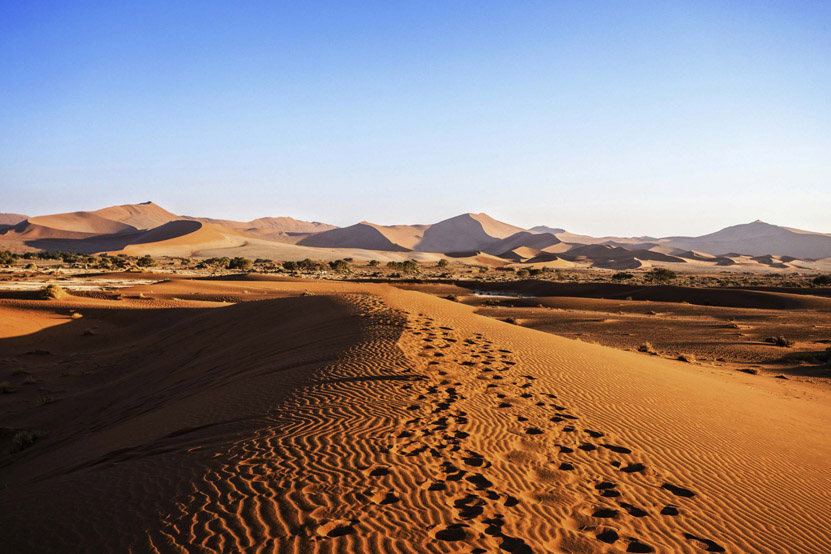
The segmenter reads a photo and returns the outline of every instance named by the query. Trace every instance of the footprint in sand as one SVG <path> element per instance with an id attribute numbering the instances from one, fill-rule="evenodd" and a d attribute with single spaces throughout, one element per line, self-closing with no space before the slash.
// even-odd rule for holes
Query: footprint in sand
<path id="1" fill-rule="evenodd" d="M 398 496 L 391 492 L 378 491 L 370 494 L 369 498 L 374 504 L 381 505 L 387 505 L 396 503 L 400 500 Z"/>
<path id="2" fill-rule="evenodd" d="M 630 553 L 649 554 L 655 552 L 654 548 L 646 544 L 639 541 L 638 539 L 633 538 L 628 540 L 630 541 L 626 551 Z"/>
<path id="3" fill-rule="evenodd" d="M 628 473 L 639 473 L 645 471 L 646 467 L 643 463 L 635 463 L 634 464 L 630 464 L 620 469 L 621 472 Z"/>
<path id="4" fill-rule="evenodd" d="M 648 513 L 644 510 L 628 503 L 624 502 L 619 502 L 619 505 L 626 510 L 628 514 L 634 517 L 639 517 L 637 518 L 648 516 Z"/>
<path id="5" fill-rule="evenodd" d="M 672 505 L 668 505 L 663 508 L 660 512 L 661 515 L 670 516 L 675 516 L 679 515 L 679 510 L 676 506 Z"/>
<path id="6" fill-rule="evenodd" d="M 347 535 L 354 532 L 353 526 L 355 522 L 354 520 L 347 520 L 339 519 L 326 522 L 318 526 L 317 530 L 317 534 L 321 536 L 331 537 L 333 538 Z"/>
<path id="7" fill-rule="evenodd" d="M 432 534 L 435 539 L 443 541 L 449 541 L 453 542 L 466 540 L 472 537 L 468 529 L 468 525 L 464 524 L 451 524 L 437 529 Z"/>
<path id="8" fill-rule="evenodd" d="M 725 552 L 725 549 L 713 541 L 709 539 L 698 537 L 692 534 L 688 533 L 684 533 L 684 537 L 691 542 L 696 546 L 708 552 Z"/>
<path id="9" fill-rule="evenodd" d="M 677 496 L 691 498 L 695 496 L 695 493 L 688 489 L 681 487 L 668 483 L 664 483 L 661 488 L 668 490 Z"/>

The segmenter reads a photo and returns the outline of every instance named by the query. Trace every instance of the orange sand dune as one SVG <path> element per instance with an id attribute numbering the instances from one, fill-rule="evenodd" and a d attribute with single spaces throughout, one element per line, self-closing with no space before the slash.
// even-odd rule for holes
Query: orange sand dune
<path id="1" fill-rule="evenodd" d="M 317 233 L 337 228 L 335 226 L 318 222 L 307 222 L 284 216 L 285 217 L 265 217 L 245 222 L 222 219 L 184 217 L 187 219 L 195 219 L 202 222 L 220 225 L 249 232 L 257 231 L 263 234 L 272 233 Z"/>
<path id="2" fill-rule="evenodd" d="M 113 253 L 124 253 L 130 255 L 143 255 L 190 256 L 200 249 L 213 248 L 227 248 L 245 245 L 247 237 L 242 232 L 212 224 L 202 223 L 195 221 L 179 220 L 167 223 L 143 234 L 121 250 Z"/>
<path id="3" fill-rule="evenodd" d="M 484 250 L 490 246 L 516 233 L 524 231 L 523 229 L 498 221 L 483 213 L 477 214 L 468 213 L 445 220 L 429 226 L 424 232 L 423 239 L 419 242 L 417 249 L 422 251 L 437 252 L 455 252 L 473 250 Z"/>
<path id="4" fill-rule="evenodd" d="M 97 234 L 111 234 L 137 231 L 135 227 L 105 218 L 90 212 L 76 212 L 28 218 L 28 222 L 34 225 L 51 229 L 76 233 Z"/>
<path id="5" fill-rule="evenodd" d="M 9 552 L 510 552 L 827 553 L 831 532 L 826 503 L 831 489 L 830 392 L 812 385 L 723 372 L 577 342 L 474 315 L 472 307 L 388 285 L 258 279 L 226 280 L 173 280 L 126 290 L 122 301 L 72 297 L 59 301 L 1 300 L 0 307 L 65 320 L 60 325 L 35 325 L 29 334 L 0 339 L 0 360 L 25 372 L 9 376 L 12 393 L 0 395 L 5 431 L 0 451 L 0 529 Z M 22 428 L 44 434 L 25 450 L 14 449 L 11 436 Z M 35 386 L 18 382 L 25 373 L 34 377 Z"/>
<path id="6" fill-rule="evenodd" d="M 170 212 L 151 202 L 146 202 L 139 204 L 131 204 L 115 206 L 97 210 L 91 213 L 107 219 L 129 225 L 138 229 L 145 230 L 150 229 L 181 218 Z"/>
<path id="7" fill-rule="evenodd" d="M 386 226 L 378 225 L 367 222 L 362 222 L 348 227 L 335 229 L 309 236 L 298 243 L 304 246 L 331 248 L 354 248 L 383 251 L 407 251 L 413 249 L 419 241 L 426 226 Z"/>

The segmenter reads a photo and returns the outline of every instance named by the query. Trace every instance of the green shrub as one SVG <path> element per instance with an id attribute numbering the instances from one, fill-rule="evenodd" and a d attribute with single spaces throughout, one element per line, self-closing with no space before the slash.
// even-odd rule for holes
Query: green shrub
<path id="1" fill-rule="evenodd" d="M 156 265 L 156 261 L 149 255 L 145 255 L 136 261 L 136 265 L 140 267 L 152 267 Z"/>
<path id="2" fill-rule="evenodd" d="M 229 269 L 233 270 L 250 271 L 253 267 L 253 263 L 250 259 L 242 257 L 235 257 L 229 261 L 226 267 Z"/>
<path id="3" fill-rule="evenodd" d="M 784 347 L 790 347 L 793 345 L 793 341 L 781 335 L 779 336 L 765 338 L 765 342 L 773 344 L 777 346 Z"/>
<path id="4" fill-rule="evenodd" d="M 329 267 L 337 273 L 345 274 L 350 272 L 351 268 L 349 262 L 345 259 L 340 259 L 329 262 Z"/>
<path id="5" fill-rule="evenodd" d="M 411 259 L 403 262 L 399 262 L 393 261 L 387 263 L 387 267 L 401 272 L 402 273 L 407 275 L 416 274 L 420 272 L 420 268 L 417 261 Z"/>
<path id="6" fill-rule="evenodd" d="M 438 261 L 436 265 L 440 268 L 444 268 L 448 266 L 449 264 L 449 262 L 445 259 L 443 258 L 439 260 Z"/>
<path id="7" fill-rule="evenodd" d="M 618 281 L 631 279 L 635 276 L 631 273 L 625 272 L 618 272 L 612 275 L 612 280 Z"/>
<path id="8" fill-rule="evenodd" d="M 831 275 L 821 275 L 816 277 L 812 281 L 812 283 L 817 286 L 827 286 L 831 285 Z"/>
<path id="9" fill-rule="evenodd" d="M 36 431 L 20 430 L 15 433 L 12 440 L 14 446 L 17 451 L 21 451 L 35 444 L 43 436 L 42 433 Z"/>
<path id="10" fill-rule="evenodd" d="M 657 282 L 667 282 L 676 278 L 677 276 L 676 272 L 665 268 L 653 268 L 646 276 L 651 280 Z"/>
<path id="11" fill-rule="evenodd" d="M 328 265 L 322 262 L 313 260 L 307 258 L 297 263 L 297 268 L 301 270 L 311 272 L 315 272 L 322 271 L 327 269 Z"/>

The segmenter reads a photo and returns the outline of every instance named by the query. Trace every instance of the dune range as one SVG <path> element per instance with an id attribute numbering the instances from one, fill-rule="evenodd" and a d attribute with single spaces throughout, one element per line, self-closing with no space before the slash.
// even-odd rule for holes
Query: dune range
<path id="1" fill-rule="evenodd" d="M 167 257 L 245 257 L 294 261 L 306 258 L 328 261 L 344 258 L 357 260 L 402 261 L 408 259 L 433 262 L 447 256 L 471 264 L 498 266 L 529 264 L 542 268 L 561 269 L 585 267 L 624 270 L 670 265 L 681 271 L 715 271 L 786 272 L 831 270 L 831 235 L 772 225 L 760 221 L 729 227 L 701 237 L 593 237 L 539 225 L 527 230 L 497 220 L 484 213 L 467 213 L 426 225 L 381 225 L 365 221 L 341 228 L 323 223 L 302 221 L 287 217 L 263 217 L 248 222 L 176 215 L 151 202 L 85 211 L 30 217 L 17 214 L 0 214 L 0 248 L 14 252 L 68 251 L 86 254 L 102 253 Z"/>
<path id="2" fill-rule="evenodd" d="M 236 279 L 174 279 L 124 290 L 120 301 L 107 294 L 72 295 L 49 301 L 19 295 L 0 299 L 3 320 L 16 323 L 0 327 L 0 361 L 36 384 L 10 383 L 15 392 L 0 396 L 5 417 L 0 470 L 0 529 L 8 552 L 674 552 L 827 553 L 831 535 L 827 504 L 831 487 L 828 391 L 789 382 L 766 382 L 570 340 L 476 315 L 474 307 L 387 285 L 245 277 Z M 36 431 L 40 438 L 24 449 L 14 449 L 12 435 L 22 430 Z"/>

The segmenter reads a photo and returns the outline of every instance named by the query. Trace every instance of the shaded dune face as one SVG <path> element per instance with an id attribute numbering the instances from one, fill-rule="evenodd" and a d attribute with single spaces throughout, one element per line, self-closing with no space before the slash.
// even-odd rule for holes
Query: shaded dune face
<path id="1" fill-rule="evenodd" d="M 395 251 L 402 252 L 410 250 L 394 242 L 383 233 L 382 229 L 370 224 L 360 223 L 349 227 L 334 229 L 313 235 L 302 240 L 298 244 L 305 246 L 335 248 L 357 248 L 382 251 Z"/>
<path id="2" fill-rule="evenodd" d="M 431 225 L 424 233 L 423 238 L 416 247 L 417 250 L 432 252 L 456 252 L 476 250 L 484 250 L 511 235 L 522 231 L 522 229 L 496 221 L 485 214 L 465 214 Z"/>
<path id="3" fill-rule="evenodd" d="M 713 376 L 673 372 L 673 362 L 640 358 L 474 316 L 468 307 L 418 293 L 356 284 L 225 282 L 154 284 L 157 296 L 126 305 L 70 298 L 62 309 L 79 302 L 85 317 L 30 334 L 0 341 L 3 356 L 15 357 L 48 344 L 57 365 L 70 362 L 89 373 L 66 385 L 57 401 L 9 420 L 47 431 L 42 443 L 0 459 L 0 528 L 11 552 L 43 552 L 75 550 L 86 552 L 683 552 L 820 552 L 831 536 L 830 525 L 819 516 L 827 481 L 816 468 L 828 448 L 807 433 L 808 448 L 795 454 L 790 429 L 777 429 L 752 389 L 728 382 L 713 388 Z M 280 293 L 294 296 L 210 308 L 204 303 L 178 308 L 169 296 L 200 291 L 229 298 Z M 97 320 L 102 332 L 79 343 L 83 328 Z M 717 420 L 729 416 L 729 430 L 715 427 Z M 761 428 L 773 429 L 767 441 L 760 441 Z M 743 407 L 733 411 L 724 397 Z M 803 417 L 793 405 L 790 417 Z"/>

